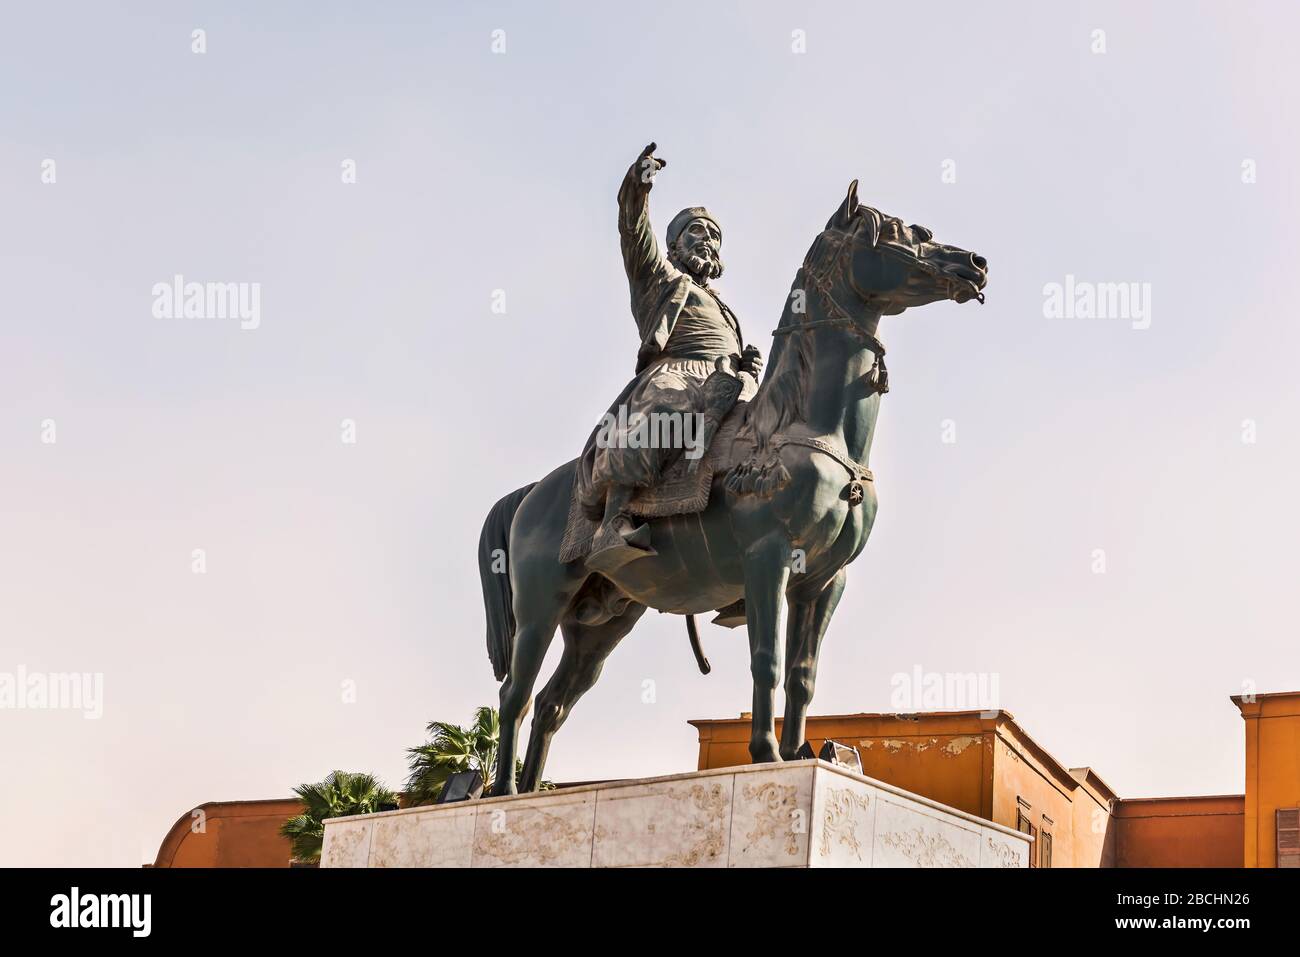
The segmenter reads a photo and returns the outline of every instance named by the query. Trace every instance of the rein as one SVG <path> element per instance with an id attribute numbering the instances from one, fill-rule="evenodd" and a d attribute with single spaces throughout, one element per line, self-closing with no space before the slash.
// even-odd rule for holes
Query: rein
<path id="1" fill-rule="evenodd" d="M 851 245 L 846 237 L 827 238 L 823 235 L 819 239 L 833 246 L 824 270 L 815 269 L 813 261 L 821 246 L 820 240 L 809 252 L 799 271 L 818 294 L 830 318 L 780 326 L 772 332 L 773 337 L 812 330 L 821 327 L 846 326 L 874 353 L 873 365 L 869 373 L 876 392 L 884 394 L 889 391 L 888 372 L 884 362 L 885 347 L 878 337 L 862 328 L 852 315 L 839 304 L 832 293 L 832 280 L 837 272 L 842 274 L 841 261 Z M 860 295 L 849 273 L 847 283 Z"/>

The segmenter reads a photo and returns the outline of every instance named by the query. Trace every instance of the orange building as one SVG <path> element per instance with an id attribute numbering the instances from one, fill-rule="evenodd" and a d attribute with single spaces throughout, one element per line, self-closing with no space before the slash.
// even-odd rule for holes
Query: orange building
<path id="1" fill-rule="evenodd" d="M 1243 867 L 1244 816 L 1243 812 L 1244 798 L 1240 795 L 1216 796 L 1123 799 L 1117 803 L 1113 814 L 1117 849 L 1114 865 L 1121 868 L 1210 866 L 1219 867 Z"/>
<path id="2" fill-rule="evenodd" d="M 303 804 L 296 798 L 205 803 L 181 815 L 164 838 L 153 867 L 289 867 L 291 856 L 290 841 L 279 834 L 279 828 L 288 819 L 303 812 Z"/>
<path id="3" fill-rule="evenodd" d="M 1241 711 L 1246 727 L 1246 777 L 1244 804 L 1244 864 L 1248 867 L 1300 867 L 1300 692 L 1233 696 L 1233 701 Z"/>

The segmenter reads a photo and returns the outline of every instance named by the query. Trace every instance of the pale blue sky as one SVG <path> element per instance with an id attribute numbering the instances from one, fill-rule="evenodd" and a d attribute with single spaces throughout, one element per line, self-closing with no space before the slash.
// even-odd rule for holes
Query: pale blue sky
<path id="1" fill-rule="evenodd" d="M 428 719 L 463 720 L 497 693 L 485 652 L 475 550 L 481 518 L 495 499 L 567 459 L 632 372 L 637 342 L 618 254 L 613 201 L 622 172 L 650 139 L 669 162 L 651 198 L 657 230 L 683 205 L 706 203 L 724 224 L 724 295 L 765 350 L 799 257 L 856 176 L 863 200 L 990 259 L 987 305 L 938 304 L 883 323 L 892 379 L 873 456 L 882 511 L 827 639 L 814 713 L 889 710 L 892 674 L 912 670 L 997 672 L 1002 704 L 1065 765 L 1091 765 L 1125 797 L 1242 790 L 1242 726 L 1229 694 L 1300 688 L 1294 621 L 1297 456 L 1295 363 L 1297 72 L 1291 47 L 1300 16 L 1289 4 L 677 3 L 271 4 L 10 4 L 0 30 L 0 275 L 7 306 L 1 334 L 0 669 L 103 672 L 104 719 L 62 712 L 0 711 L 0 822 L 0 863 L 135 864 L 152 857 L 172 820 L 202 801 L 278 796 L 335 768 L 374 770 L 395 787 Z M 647 616 L 557 737 L 547 775 L 558 780 L 668 773 L 695 767 L 694 719 L 747 710 L 750 678 L 742 633 L 705 629 L 714 674 L 697 675 L 679 618 Z M 150 287 L 179 273 L 198 280 L 262 283 L 261 326 L 152 317 Z M 1152 324 L 1043 318 L 1043 285 L 1065 279 L 1152 284 Z M 357 421 L 357 445 L 339 442 L 341 419 Z M 207 575 L 191 574 L 192 549 L 207 550 Z M 192 29 L 207 30 L 207 54 L 190 53 Z M 42 420 L 57 421 L 57 445 L 40 443 Z M 492 290 L 506 290 L 507 315 L 490 313 Z M 358 183 L 340 183 L 343 160 L 356 160 Z M 791 31 L 806 30 L 807 53 L 791 53 Z M 57 183 L 41 183 L 42 160 L 56 160 Z M 505 30 L 506 55 L 490 52 L 492 30 Z M 1241 183 L 1244 159 L 1257 162 L 1258 183 Z M 1091 53 L 1093 29 L 1105 30 L 1107 53 Z M 1244 419 L 1257 422 L 1258 442 L 1241 442 Z"/>

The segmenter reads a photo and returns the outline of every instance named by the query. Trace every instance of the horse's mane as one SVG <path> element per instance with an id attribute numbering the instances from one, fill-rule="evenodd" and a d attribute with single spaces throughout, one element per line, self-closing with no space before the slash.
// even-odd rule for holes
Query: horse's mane
<path id="1" fill-rule="evenodd" d="M 772 350 L 768 371 L 754 396 L 746 407 L 745 418 L 737 436 L 738 440 L 752 442 L 755 447 L 750 458 L 733 468 L 727 479 L 727 487 L 736 493 L 770 495 L 791 479 L 771 440 L 792 424 L 806 420 L 808 388 L 815 360 L 813 336 L 805 335 L 778 336 Z M 793 308 L 796 292 L 804 291 L 804 267 L 800 268 L 791 287 L 778 329 L 795 324 L 799 319 Z"/>
<path id="2" fill-rule="evenodd" d="M 749 405 L 742 433 L 765 446 L 772 436 L 788 426 L 805 418 L 806 388 L 814 366 L 813 337 L 805 335 L 779 336 L 773 346 L 770 368 Z M 795 324 L 796 320 L 791 304 L 796 292 L 803 289 L 803 269 L 796 275 L 778 329 Z"/>

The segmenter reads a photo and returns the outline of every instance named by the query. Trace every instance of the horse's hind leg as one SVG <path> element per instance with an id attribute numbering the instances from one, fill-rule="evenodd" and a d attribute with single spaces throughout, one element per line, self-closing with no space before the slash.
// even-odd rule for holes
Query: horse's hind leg
<path id="1" fill-rule="evenodd" d="M 492 795 L 516 793 L 515 769 L 519 728 L 540 669 L 565 610 L 586 576 L 548 558 L 531 562 L 512 557 L 511 575 L 515 582 L 513 609 L 517 624 L 508 673 L 500 688 L 498 756 L 492 787 Z"/>
<path id="2" fill-rule="evenodd" d="M 536 678 L 557 626 L 558 615 L 549 621 L 520 623 L 515 639 L 509 674 L 501 686 L 499 700 L 500 736 L 498 746 L 497 764 L 493 777 L 491 792 L 494 796 L 516 793 L 515 766 L 518 733 Z"/>
<path id="3" fill-rule="evenodd" d="M 510 521 L 507 547 L 510 603 L 516 627 L 509 641 L 509 660 L 500 694 L 498 754 L 491 787 L 494 795 L 516 792 L 515 770 L 519 729 L 545 655 L 563 616 L 589 574 L 578 561 L 563 564 L 558 560 L 565 530 L 576 462 L 570 462 L 547 475 L 523 497 Z M 501 658 L 505 656 L 505 648 L 499 648 Z"/>
<path id="4" fill-rule="evenodd" d="M 606 658 L 635 625 L 645 611 L 645 605 L 633 604 L 622 614 L 600 625 L 582 625 L 567 619 L 561 626 L 564 642 L 564 651 L 557 670 L 538 696 L 520 786 L 524 792 L 538 790 L 551 740 L 580 697 L 594 685 L 599 676 Z"/>

